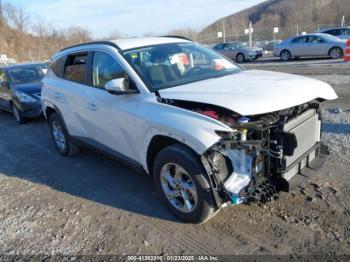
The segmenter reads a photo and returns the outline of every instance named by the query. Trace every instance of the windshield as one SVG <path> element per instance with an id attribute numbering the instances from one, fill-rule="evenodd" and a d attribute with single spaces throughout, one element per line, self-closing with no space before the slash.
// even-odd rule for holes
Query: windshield
<path id="1" fill-rule="evenodd" d="M 40 82 L 44 76 L 45 74 L 44 69 L 45 71 L 45 66 L 32 66 L 28 67 L 29 66 L 25 67 L 17 68 L 9 70 L 9 75 L 11 80 L 13 84 L 23 84 L 36 82 Z"/>
<path id="2" fill-rule="evenodd" d="M 207 79 L 220 77 L 238 72 L 242 70 L 240 67 L 213 51 L 200 45 L 193 43 L 179 43 L 177 44 L 166 44 L 153 46 L 130 50 L 124 52 L 124 56 L 146 83 L 154 91 L 203 80 Z"/>

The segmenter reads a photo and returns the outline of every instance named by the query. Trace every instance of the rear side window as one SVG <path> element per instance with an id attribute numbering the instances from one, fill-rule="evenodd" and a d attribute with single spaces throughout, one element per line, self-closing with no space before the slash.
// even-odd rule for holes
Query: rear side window
<path id="1" fill-rule="evenodd" d="M 64 78 L 67 80 L 80 83 L 86 84 L 87 74 L 88 52 L 83 52 L 85 53 L 73 54 L 72 54 L 68 56 L 64 71 Z"/>
<path id="2" fill-rule="evenodd" d="M 61 78 L 65 77 L 64 76 L 64 68 L 67 57 L 68 56 L 63 56 L 54 62 L 50 67 L 52 71 L 53 71 L 55 75 Z"/>

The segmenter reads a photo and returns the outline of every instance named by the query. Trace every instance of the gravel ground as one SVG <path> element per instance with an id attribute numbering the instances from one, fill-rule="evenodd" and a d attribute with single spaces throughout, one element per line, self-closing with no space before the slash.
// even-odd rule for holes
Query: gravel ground
<path id="1" fill-rule="evenodd" d="M 350 89 L 349 64 L 322 59 L 283 63 L 265 61 L 247 64 L 246 68 L 273 70 L 301 74 L 323 80 L 333 85 L 340 98 L 336 101 L 326 102 L 324 108 L 323 138 L 331 149 L 330 158 L 318 172 L 314 172 L 312 179 L 295 190 L 291 193 L 282 193 L 278 200 L 263 206 L 255 204 L 238 206 L 226 208 L 213 219 L 204 225 L 196 225 L 184 224 L 173 216 L 156 198 L 150 178 L 136 173 L 126 167 L 107 157 L 90 150 L 84 150 L 79 156 L 72 158 L 63 158 L 56 153 L 49 134 L 47 125 L 44 120 L 33 121 L 21 126 L 16 125 L 9 114 L 0 114 L 0 255 L 27 255 L 31 254 L 80 256 L 81 255 L 113 255 L 142 254 L 163 255 L 167 254 L 266 255 L 350 255 L 350 181 L 348 171 L 350 167 L 349 157 L 350 151 Z"/>

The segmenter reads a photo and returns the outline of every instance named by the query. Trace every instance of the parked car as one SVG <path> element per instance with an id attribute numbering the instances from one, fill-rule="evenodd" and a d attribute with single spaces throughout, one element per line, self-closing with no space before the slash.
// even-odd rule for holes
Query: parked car
<path id="1" fill-rule="evenodd" d="M 288 191 L 290 186 L 306 176 L 299 175 L 311 166 L 316 169 L 322 160 L 323 147 L 320 139 L 321 119 L 319 106 L 322 101 L 338 98 L 331 86 L 318 80 L 289 74 L 255 70 L 245 70 L 219 54 L 197 43 L 177 38 L 157 37 L 87 43 L 63 49 L 52 58 L 52 63 L 43 81 L 42 98 L 43 111 L 48 121 L 55 146 L 63 156 L 76 155 L 82 145 L 88 145 L 113 155 L 137 169 L 153 176 L 156 192 L 174 214 L 188 222 L 204 222 L 229 203 L 234 205 L 244 202 L 258 201 L 267 202 L 280 190 Z"/>
<path id="2" fill-rule="evenodd" d="M 323 33 L 331 35 L 337 37 L 341 39 L 350 39 L 350 27 L 341 27 L 337 28 L 327 29 L 320 31 L 320 33 Z"/>
<path id="3" fill-rule="evenodd" d="M 48 67 L 48 64 L 31 64 L 21 64 L 6 66 L 0 68 L 0 111 L 5 111 L 12 112 L 15 120 L 19 123 L 23 123 L 26 118 L 34 118 L 42 115 L 42 111 L 40 98 L 42 85 L 40 81 L 42 80 Z"/>
<path id="4" fill-rule="evenodd" d="M 255 60 L 263 56 L 263 49 L 259 47 L 255 47 L 251 48 L 249 46 L 245 46 L 244 44 L 236 42 L 232 42 L 234 43 L 224 43 L 218 44 L 213 47 L 214 50 L 222 54 L 228 58 L 229 58 L 238 62 L 243 62 L 248 61 Z"/>
<path id="5" fill-rule="evenodd" d="M 274 51 L 274 57 L 280 57 L 282 61 L 287 61 L 293 58 L 308 57 L 329 57 L 333 59 L 339 59 L 344 55 L 344 51 L 346 47 L 346 42 L 336 37 L 326 34 L 318 33 L 313 34 L 309 34 L 290 38 L 275 46 Z"/>

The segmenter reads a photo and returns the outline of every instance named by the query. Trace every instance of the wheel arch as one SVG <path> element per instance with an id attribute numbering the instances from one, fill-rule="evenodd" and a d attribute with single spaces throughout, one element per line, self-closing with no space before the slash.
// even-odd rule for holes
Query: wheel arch
<path id="1" fill-rule="evenodd" d="M 151 176 L 153 172 L 153 167 L 154 161 L 159 152 L 165 148 L 175 144 L 178 144 L 184 146 L 189 149 L 192 153 L 199 157 L 199 155 L 197 151 L 192 148 L 192 147 L 176 138 L 172 137 L 162 134 L 155 134 L 151 139 L 148 144 L 146 154 L 146 170 Z"/>

